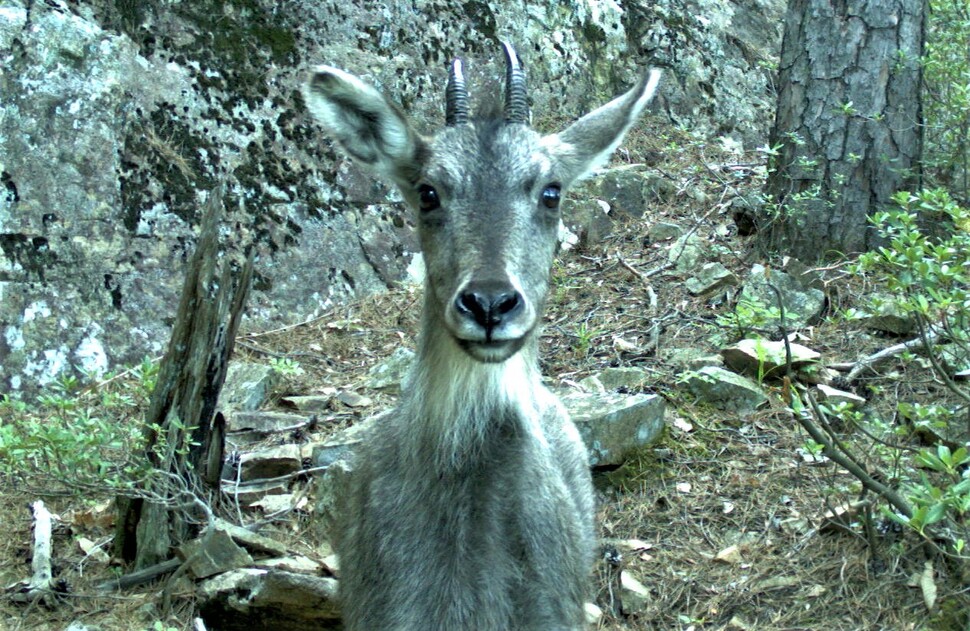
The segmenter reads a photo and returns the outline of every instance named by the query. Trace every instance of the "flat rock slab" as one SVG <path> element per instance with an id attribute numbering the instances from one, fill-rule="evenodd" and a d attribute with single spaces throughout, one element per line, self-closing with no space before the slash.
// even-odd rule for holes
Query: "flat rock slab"
<path id="1" fill-rule="evenodd" d="M 240 484 L 224 483 L 222 489 L 225 494 L 234 501 L 247 506 L 254 502 L 262 499 L 268 496 L 287 494 L 289 491 L 289 483 L 285 480 L 278 480 L 266 482 L 257 480 L 253 482 Z M 231 479 L 231 473 L 224 475 L 224 479 Z"/>
<path id="2" fill-rule="evenodd" d="M 588 449 L 591 466 L 617 465 L 622 463 L 626 455 L 633 450 L 649 445 L 659 438 L 664 428 L 664 400 L 657 395 L 636 394 L 628 395 L 609 393 L 590 393 L 571 392 L 560 396 Z"/>
<path id="3" fill-rule="evenodd" d="M 287 444 L 242 454 L 240 460 L 240 477 L 244 481 L 278 477 L 299 471 L 302 467 L 302 453 L 299 445 Z"/>
<path id="4" fill-rule="evenodd" d="M 309 422 L 309 418 L 305 415 L 274 411 L 243 411 L 230 415 L 228 420 L 229 432 L 252 431 L 266 434 L 294 429 L 302 426 Z"/>
<path id="5" fill-rule="evenodd" d="M 217 517 L 215 521 L 215 528 L 229 535 L 235 542 L 254 553 L 264 554 L 276 556 L 284 556 L 288 554 L 287 546 L 270 537 L 264 536 Z"/>
<path id="6" fill-rule="evenodd" d="M 819 361 L 821 357 L 820 353 L 800 344 L 790 342 L 787 349 L 784 341 L 775 341 L 762 339 L 748 338 L 740 341 L 736 344 L 722 350 L 721 354 L 725 364 L 734 371 L 748 375 L 764 377 L 775 376 L 783 373 L 786 367 L 788 349 L 790 349 L 792 368 L 797 369 Z"/>
<path id="7" fill-rule="evenodd" d="M 241 568 L 219 575 L 199 583 L 200 613 L 208 628 L 224 631 L 251 631 L 255 629 L 285 629 L 289 631 L 311 631 L 340 628 L 340 615 L 337 603 L 337 581 L 334 579 L 272 569 Z"/>

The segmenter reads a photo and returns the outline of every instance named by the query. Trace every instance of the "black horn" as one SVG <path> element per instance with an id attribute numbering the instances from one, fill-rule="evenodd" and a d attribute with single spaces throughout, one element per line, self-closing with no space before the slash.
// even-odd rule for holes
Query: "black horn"
<path id="1" fill-rule="evenodd" d="M 515 52 L 510 44 L 503 42 L 503 49 L 505 53 L 506 61 L 505 116 L 506 123 L 517 123 L 528 124 L 529 115 L 525 82 L 525 76 Z"/>
<path id="2" fill-rule="evenodd" d="M 450 126 L 468 123 L 469 99 L 462 70 L 461 60 L 456 58 L 453 62 L 450 71 L 446 91 L 446 125 Z"/>

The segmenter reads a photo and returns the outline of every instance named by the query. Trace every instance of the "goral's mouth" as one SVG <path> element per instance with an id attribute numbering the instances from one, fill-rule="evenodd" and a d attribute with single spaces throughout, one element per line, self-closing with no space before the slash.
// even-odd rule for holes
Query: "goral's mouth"
<path id="1" fill-rule="evenodd" d="M 514 355 L 524 346 L 525 336 L 519 338 L 508 340 L 477 341 L 455 338 L 459 346 L 475 360 L 485 363 L 501 363 Z"/>

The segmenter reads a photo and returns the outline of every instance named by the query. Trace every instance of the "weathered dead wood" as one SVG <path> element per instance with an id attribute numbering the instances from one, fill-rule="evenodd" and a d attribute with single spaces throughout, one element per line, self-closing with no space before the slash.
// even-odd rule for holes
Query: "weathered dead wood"
<path id="1" fill-rule="evenodd" d="M 34 539 L 32 561 L 32 575 L 29 581 L 25 581 L 17 584 L 12 588 L 13 593 L 11 597 L 13 601 L 29 603 L 41 602 L 47 605 L 53 605 L 54 591 L 51 562 L 52 552 L 52 547 L 51 543 L 53 518 L 41 499 L 31 504 L 34 517 Z"/>
<path id="2" fill-rule="evenodd" d="M 122 590 L 137 586 L 151 581 L 155 579 L 175 571 L 183 562 L 177 558 L 173 558 L 154 565 L 101 583 L 97 586 L 97 590 L 103 592 L 108 592 Z"/>
<path id="3" fill-rule="evenodd" d="M 940 338 L 940 331 L 936 330 L 927 331 L 925 338 L 921 336 L 886 348 L 862 359 L 856 362 L 851 368 L 846 378 L 850 382 L 854 380 L 867 370 L 872 368 L 879 363 L 897 356 L 906 352 L 911 352 L 925 347 L 929 344 L 933 344 L 936 340 Z"/>
<path id="4" fill-rule="evenodd" d="M 160 365 L 158 377 L 145 422 L 147 458 L 162 475 L 156 476 L 140 494 L 151 499 L 121 499 L 115 543 L 115 554 L 143 569 L 170 558 L 172 548 L 196 533 L 180 511 L 172 509 L 184 505 L 185 491 L 208 501 L 217 496 L 224 446 L 225 420 L 216 411 L 217 400 L 224 381 L 235 337 L 251 283 L 253 268 L 253 249 L 248 217 L 241 211 L 225 213 L 221 190 L 211 192 L 205 211 L 195 252 L 187 265 L 185 281 L 168 349 Z"/>

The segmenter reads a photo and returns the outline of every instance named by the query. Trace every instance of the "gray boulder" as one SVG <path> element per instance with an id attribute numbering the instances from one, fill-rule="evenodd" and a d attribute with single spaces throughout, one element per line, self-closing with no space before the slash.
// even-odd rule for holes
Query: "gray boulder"
<path id="1" fill-rule="evenodd" d="M 338 157 L 307 114 L 299 90 L 308 67 L 324 61 L 358 72 L 404 105 L 422 128 L 441 121 L 441 84 L 447 62 L 455 54 L 466 57 L 468 76 L 476 94 L 491 93 L 490 81 L 501 75 L 498 40 L 516 42 L 528 67 L 536 111 L 571 118 L 622 91 L 648 65 L 664 66 L 669 74 L 654 110 L 700 133 L 716 130 L 750 143 L 763 142 L 772 107 L 766 88 L 772 74 L 761 66 L 774 57 L 780 34 L 782 0 L 759 0 L 745 5 L 705 0 L 685 4 L 568 2 L 498 3 L 482 0 L 452 4 L 418 0 L 408 3 L 246 2 L 244 11 L 214 0 L 187 3 L 151 2 L 4 0 L 0 9 L 0 353 L 1 388 L 30 396 L 67 371 L 95 376 L 164 351 L 181 286 L 185 261 L 193 247 L 201 208 L 214 186 L 223 185 L 230 208 L 244 207 L 250 223 L 226 228 L 257 234 L 260 254 L 247 316 L 264 325 L 302 321 L 346 299 L 381 290 L 403 278 L 417 248 L 410 220 L 397 194 Z"/>

